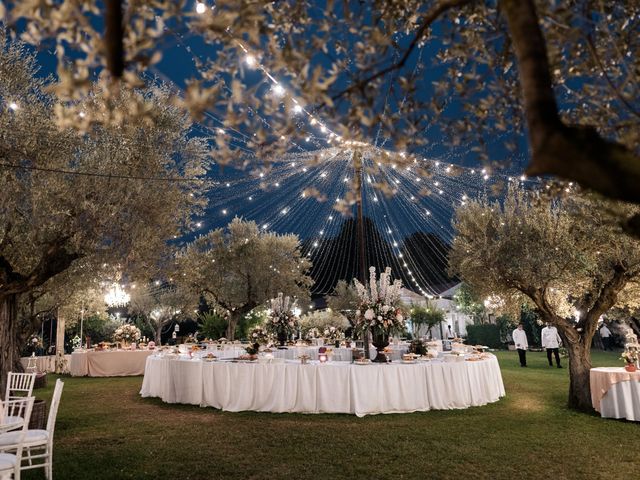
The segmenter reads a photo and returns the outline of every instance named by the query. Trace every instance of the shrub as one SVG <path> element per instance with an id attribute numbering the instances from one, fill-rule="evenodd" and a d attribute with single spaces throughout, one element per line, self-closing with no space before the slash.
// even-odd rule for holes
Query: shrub
<path id="1" fill-rule="evenodd" d="M 499 348 L 503 347 L 503 343 L 500 338 L 500 329 L 498 325 L 492 324 L 481 324 L 477 325 L 467 325 L 467 344 L 472 345 L 484 345 L 493 348 Z"/>

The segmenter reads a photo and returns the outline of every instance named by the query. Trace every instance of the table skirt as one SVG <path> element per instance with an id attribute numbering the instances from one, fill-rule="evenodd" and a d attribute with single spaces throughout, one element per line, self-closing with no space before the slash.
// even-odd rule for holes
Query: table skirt
<path id="1" fill-rule="evenodd" d="M 497 400 L 506 394 L 496 357 L 474 362 L 446 362 L 436 361 L 412 364 L 399 363 L 359 365 L 343 362 L 302 365 L 298 362 L 261 363 L 205 362 L 200 360 L 172 359 L 152 356 L 148 358 L 141 393 L 142 397 L 158 397 L 168 403 L 182 403 L 213 407 L 232 412 L 245 411 L 319 413 L 348 413 L 363 416 L 368 414 L 413 412 L 434 409 L 457 409 L 483 405 Z"/>
<path id="2" fill-rule="evenodd" d="M 71 354 L 70 370 L 71 376 L 111 377 L 109 376 L 132 376 L 143 375 L 145 372 L 146 360 L 154 352 L 150 350 L 136 350 L 132 351 L 95 351 L 75 352 Z"/>

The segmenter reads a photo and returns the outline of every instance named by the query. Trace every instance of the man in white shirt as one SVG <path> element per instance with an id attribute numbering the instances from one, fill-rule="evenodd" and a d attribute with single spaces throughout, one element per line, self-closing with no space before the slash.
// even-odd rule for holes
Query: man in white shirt
<path id="1" fill-rule="evenodd" d="M 561 368 L 559 353 L 559 347 L 561 343 L 561 339 L 555 326 L 554 326 L 547 322 L 546 327 L 542 329 L 541 336 L 541 341 L 542 347 L 546 349 L 549 366 L 553 367 L 552 357 L 552 353 L 554 354 L 556 362 L 557 368 Z"/>
<path id="2" fill-rule="evenodd" d="M 519 356 L 520 366 L 523 367 L 527 367 L 526 362 L 526 351 L 528 348 L 528 343 L 526 333 L 524 330 L 522 322 L 517 327 L 512 333 L 512 338 L 514 342 Z"/>
<path id="3" fill-rule="evenodd" d="M 606 324 L 606 323 L 603 322 L 599 332 L 602 339 L 603 345 L 603 350 L 612 350 L 611 343 L 611 337 L 612 335 Z"/>

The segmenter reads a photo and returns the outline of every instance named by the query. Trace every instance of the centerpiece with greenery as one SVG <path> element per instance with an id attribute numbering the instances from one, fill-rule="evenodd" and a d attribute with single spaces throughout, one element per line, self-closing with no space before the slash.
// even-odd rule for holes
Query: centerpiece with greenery
<path id="1" fill-rule="evenodd" d="M 385 347 L 389 345 L 389 335 L 403 332 L 405 328 L 405 322 L 403 313 L 401 309 L 400 295 L 402 284 L 400 280 L 391 281 L 391 268 L 387 267 L 384 273 L 380 273 L 379 282 L 376 277 L 375 267 L 370 267 L 370 280 L 367 286 L 363 285 L 355 279 L 354 282 L 360 300 L 360 304 L 355 316 L 356 322 L 356 330 L 360 333 L 371 332 L 374 345 L 378 351 L 374 362 L 386 362 L 386 358 L 383 352 Z"/>
<path id="2" fill-rule="evenodd" d="M 283 293 L 279 293 L 277 298 L 271 300 L 271 311 L 266 324 L 266 328 L 268 332 L 273 333 L 277 337 L 280 347 L 284 347 L 288 337 L 296 332 L 298 328 L 298 320 L 294 310 L 296 305 L 295 301 L 291 302 L 289 296 L 284 297 Z"/>

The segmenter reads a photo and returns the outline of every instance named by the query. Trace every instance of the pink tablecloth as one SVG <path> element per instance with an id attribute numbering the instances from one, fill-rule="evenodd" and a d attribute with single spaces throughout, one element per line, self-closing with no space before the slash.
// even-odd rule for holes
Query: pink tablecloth
<path id="1" fill-rule="evenodd" d="M 126 351 L 123 350 L 119 351 L 95 351 L 75 352 L 71 355 L 70 370 L 72 376 L 85 376 L 98 377 L 121 376 L 131 376 L 144 375 L 145 370 L 146 358 L 154 352 L 149 350 Z"/>
<path id="2" fill-rule="evenodd" d="M 632 372 L 627 372 L 623 367 L 600 367 L 591 369 L 590 374 L 590 383 L 592 403 L 595 410 L 600 412 L 600 403 L 604 395 L 608 392 L 612 385 L 620 382 L 633 381 L 640 381 L 640 371 Z"/>

